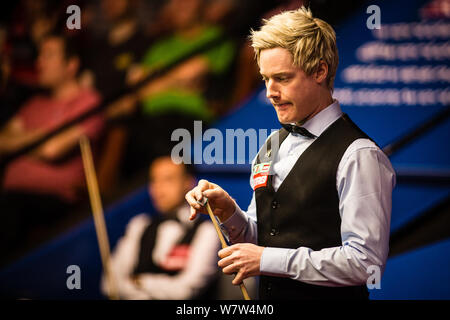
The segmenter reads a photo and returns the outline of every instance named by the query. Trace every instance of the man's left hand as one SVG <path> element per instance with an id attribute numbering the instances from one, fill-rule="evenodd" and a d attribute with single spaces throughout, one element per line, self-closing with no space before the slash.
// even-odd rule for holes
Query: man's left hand
<path id="1" fill-rule="evenodd" d="M 260 262 L 264 247 L 258 246 L 248 243 L 239 243 L 220 250 L 218 254 L 221 259 L 218 263 L 219 267 L 223 268 L 223 272 L 226 274 L 236 274 L 236 276 L 232 282 L 235 285 L 239 285 L 245 279 L 249 277 L 259 275 L 260 273 Z"/>

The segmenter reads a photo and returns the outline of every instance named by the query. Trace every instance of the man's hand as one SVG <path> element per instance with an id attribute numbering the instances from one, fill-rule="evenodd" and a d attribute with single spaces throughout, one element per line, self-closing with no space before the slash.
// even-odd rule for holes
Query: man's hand
<path id="1" fill-rule="evenodd" d="M 236 244 L 220 250 L 218 254 L 221 259 L 218 263 L 219 267 L 223 268 L 223 272 L 226 274 L 236 274 L 236 276 L 232 282 L 235 285 L 239 285 L 245 279 L 249 277 L 259 275 L 260 273 L 260 262 L 264 247 L 258 246 L 248 243 L 242 243 L 240 244 Z"/>
<path id="2" fill-rule="evenodd" d="M 204 197 L 207 197 L 214 215 L 218 217 L 220 221 L 225 221 L 233 214 L 236 208 L 236 203 L 227 192 L 217 185 L 206 180 L 200 180 L 197 186 L 186 194 L 185 198 L 191 207 L 191 211 L 190 220 L 194 220 L 198 213 L 207 214 L 206 208 L 203 206 L 197 203 L 197 201 L 202 201 Z"/>
<path id="3" fill-rule="evenodd" d="M 12 153 L 21 149 L 31 144 L 40 139 L 50 131 L 47 129 L 40 129 L 26 130 L 23 121 L 18 117 L 13 117 L 6 125 L 0 128 L 0 154 L 7 154 Z"/>

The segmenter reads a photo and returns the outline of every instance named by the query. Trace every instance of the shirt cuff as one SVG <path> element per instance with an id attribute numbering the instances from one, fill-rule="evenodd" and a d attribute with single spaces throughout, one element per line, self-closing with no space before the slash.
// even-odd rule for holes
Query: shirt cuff
<path id="1" fill-rule="evenodd" d="M 233 239 L 237 239 L 245 229 L 248 223 L 247 218 L 247 217 L 242 211 L 237 204 L 236 207 L 235 211 L 231 217 L 230 217 L 225 221 L 220 224 L 220 226 L 229 239 L 229 240 L 233 241 Z"/>
<path id="2" fill-rule="evenodd" d="M 281 275 L 288 276 L 287 264 L 289 252 L 292 249 L 282 248 L 265 247 L 262 254 L 260 262 L 260 270 L 261 274 L 266 275 L 276 275 L 280 276 Z"/>

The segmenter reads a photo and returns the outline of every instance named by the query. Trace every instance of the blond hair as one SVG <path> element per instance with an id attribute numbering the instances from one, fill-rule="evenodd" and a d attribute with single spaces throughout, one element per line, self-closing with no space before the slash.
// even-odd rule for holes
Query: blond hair
<path id="1" fill-rule="evenodd" d="M 297 10 L 287 11 L 283 12 L 268 19 L 263 20 L 263 25 L 259 31 L 251 30 L 250 38 L 252 42 L 258 64 L 259 64 L 260 52 L 265 49 L 280 47 L 288 50 L 293 55 L 293 64 L 299 67 L 308 75 L 313 74 L 317 69 L 321 60 L 325 61 L 328 66 L 327 85 L 332 90 L 338 64 L 338 52 L 336 42 L 336 36 L 332 27 L 323 20 L 313 17 L 311 10 L 303 6 Z"/>

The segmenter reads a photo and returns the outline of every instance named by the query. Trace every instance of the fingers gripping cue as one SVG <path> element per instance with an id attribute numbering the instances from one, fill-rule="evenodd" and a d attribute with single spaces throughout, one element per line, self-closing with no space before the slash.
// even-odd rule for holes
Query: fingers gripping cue
<path id="1" fill-rule="evenodd" d="M 198 205 L 205 206 L 208 213 L 213 223 L 222 246 L 222 248 L 224 248 L 228 247 L 228 246 L 222 233 L 219 226 L 217 221 L 212 211 L 207 198 L 203 197 L 202 201 L 197 201 Z M 245 300 L 251 300 L 244 283 L 242 282 L 240 286 L 241 291 Z"/>

